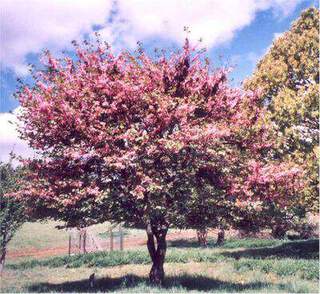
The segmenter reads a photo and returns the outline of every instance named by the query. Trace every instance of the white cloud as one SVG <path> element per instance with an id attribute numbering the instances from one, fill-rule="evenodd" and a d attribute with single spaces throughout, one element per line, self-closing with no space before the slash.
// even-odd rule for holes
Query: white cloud
<path id="1" fill-rule="evenodd" d="M 43 48 L 48 48 L 54 51 L 59 51 L 69 46 L 72 39 L 80 39 L 85 34 L 91 35 L 93 31 L 93 25 L 99 25 L 103 27 L 100 31 L 103 38 L 112 43 L 124 46 L 134 47 L 137 41 L 149 38 L 162 38 L 181 43 L 186 35 L 182 28 L 187 25 L 191 30 L 189 37 L 193 42 L 202 38 L 205 46 L 212 47 L 231 40 L 237 31 L 250 24 L 258 11 L 272 9 L 276 15 L 286 16 L 291 13 L 296 6 L 301 0 L 171 0 L 37 0 L 1 0 L 0 5 L 1 21 L 0 19 L 1 38 L 0 63 L 13 69 L 19 74 L 26 74 L 26 56 L 31 53 L 39 53 Z"/>
<path id="2" fill-rule="evenodd" d="M 116 22 L 122 22 L 122 28 L 116 32 L 121 35 L 123 40 L 130 40 L 131 45 L 135 41 L 142 40 L 151 37 L 160 37 L 182 43 L 186 35 L 183 30 L 184 26 L 190 27 L 191 32 L 189 37 L 192 41 L 196 41 L 202 38 L 205 46 L 212 47 L 231 40 L 236 32 L 252 22 L 257 12 L 264 10 L 272 9 L 278 15 L 287 15 L 291 13 L 300 0 L 211 0 L 164 0 L 160 1 L 140 0 L 117 0 L 117 9 Z"/>
<path id="3" fill-rule="evenodd" d="M 16 115 L 19 110 L 19 106 L 11 113 L 0 113 L 0 161 L 4 162 L 8 162 L 10 155 L 10 151 L 14 153 L 25 158 L 33 155 L 35 153 L 28 146 L 26 142 L 20 139 L 17 131 L 17 127 L 18 121 Z"/>
<path id="4" fill-rule="evenodd" d="M 104 24 L 110 12 L 112 5 L 112 0 L 40 0 L 0 0 L 0 17 L 1 39 L 0 62 L 13 69 L 19 74 L 26 74 L 26 68 L 25 63 L 27 54 L 32 53 L 38 53 L 42 50 L 47 47 L 54 50 L 60 50 L 68 46 L 73 39 L 79 39 L 83 34 L 92 33 L 92 25 L 99 25 Z"/>

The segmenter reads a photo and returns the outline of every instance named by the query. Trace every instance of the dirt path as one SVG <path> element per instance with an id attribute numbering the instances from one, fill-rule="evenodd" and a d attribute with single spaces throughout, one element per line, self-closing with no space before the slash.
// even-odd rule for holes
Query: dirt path
<path id="1" fill-rule="evenodd" d="M 62 247 L 48 248 L 42 249 L 30 248 L 22 250 L 9 251 L 7 255 L 8 259 L 14 259 L 22 257 L 40 257 L 38 258 L 44 257 L 60 255 L 63 255 L 68 253 L 68 247 L 66 246 L 67 247 Z"/>

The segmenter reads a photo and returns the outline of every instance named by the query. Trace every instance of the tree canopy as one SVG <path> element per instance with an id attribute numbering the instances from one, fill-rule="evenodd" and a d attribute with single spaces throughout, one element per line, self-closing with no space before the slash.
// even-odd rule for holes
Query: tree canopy
<path id="1" fill-rule="evenodd" d="M 263 104 L 268 108 L 267 117 L 270 127 L 274 127 L 279 136 L 276 149 L 276 156 L 289 158 L 305 169 L 307 182 L 304 191 L 293 205 L 302 205 L 309 211 L 317 211 L 319 206 L 318 195 L 318 189 L 319 185 L 318 176 L 319 144 L 319 10 L 315 8 L 309 8 L 303 12 L 299 18 L 293 23 L 291 28 L 276 39 L 267 53 L 259 62 L 253 75 L 245 83 L 245 89 L 260 89 Z"/>
<path id="2" fill-rule="evenodd" d="M 116 221 L 147 228 L 148 248 L 153 264 L 150 277 L 153 282 L 161 284 L 164 274 L 163 265 L 166 248 L 165 237 L 169 226 L 187 227 L 185 218 L 192 196 L 198 202 L 202 192 L 199 188 L 206 183 L 233 201 L 245 199 L 270 199 L 284 206 L 288 197 L 295 197 L 296 192 L 303 184 L 300 179 L 300 170 L 289 161 L 265 160 L 265 156 L 273 146 L 274 136 L 264 124 L 264 109 L 259 105 L 260 98 L 255 91 L 245 91 L 228 87 L 226 69 L 211 70 L 210 65 L 196 49 L 187 40 L 181 51 L 152 58 L 142 51 L 132 54 L 126 51 L 115 56 L 108 46 L 87 44 L 75 47 L 77 60 L 66 57 L 59 60 L 47 53 L 44 71 L 35 73 L 35 86 L 23 85 L 17 94 L 22 110 L 19 118 L 23 123 L 20 135 L 38 152 L 39 158 L 25 161 L 31 172 L 17 196 L 29 203 L 30 213 L 38 216 L 64 220 L 68 226 L 83 226 L 107 220 Z"/>

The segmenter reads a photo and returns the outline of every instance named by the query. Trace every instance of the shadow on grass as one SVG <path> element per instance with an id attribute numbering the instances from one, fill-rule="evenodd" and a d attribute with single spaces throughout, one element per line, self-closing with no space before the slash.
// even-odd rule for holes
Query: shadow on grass
<path id="1" fill-rule="evenodd" d="M 232 252 L 222 252 L 221 254 L 227 257 L 231 257 L 236 259 L 243 258 L 263 258 L 276 257 L 283 258 L 306 259 L 319 259 L 319 239 L 310 239 L 312 240 L 300 241 L 293 241 L 287 242 L 281 245 L 273 247 L 257 248 L 248 249 Z"/>
<path id="2" fill-rule="evenodd" d="M 91 288 L 88 280 L 82 280 L 57 284 L 44 283 L 34 284 L 27 289 L 32 292 L 105 292 L 121 290 L 138 287 L 140 292 L 149 287 L 155 289 L 150 284 L 147 278 L 143 278 L 135 275 L 127 275 L 120 278 L 102 278 L 96 279 L 94 286 Z M 165 292 L 171 289 L 191 290 L 208 291 L 218 290 L 219 289 L 228 292 L 251 290 L 258 290 L 268 286 L 270 286 L 270 284 L 260 282 L 243 284 L 227 282 L 200 276 L 181 275 L 183 276 L 171 277 L 167 277 L 161 290 Z"/>

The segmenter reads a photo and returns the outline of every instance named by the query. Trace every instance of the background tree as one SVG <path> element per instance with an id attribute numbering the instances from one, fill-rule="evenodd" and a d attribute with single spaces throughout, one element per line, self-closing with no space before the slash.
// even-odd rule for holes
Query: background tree
<path id="1" fill-rule="evenodd" d="M 22 225 L 25 220 L 25 217 L 23 205 L 18 201 L 11 197 L 6 197 L 5 194 L 12 192 L 18 189 L 18 181 L 22 176 L 21 170 L 13 168 L 10 163 L 0 163 L 0 234 L 0 274 L 2 274 L 5 262 L 7 250 L 7 246 L 9 242 L 12 238 L 17 229 Z"/>
<path id="2" fill-rule="evenodd" d="M 23 123 L 20 135 L 38 152 L 39 158 L 25 161 L 30 171 L 22 189 L 15 195 L 29 203 L 29 213 L 41 218 L 48 217 L 65 221 L 67 226 L 83 226 L 107 220 L 147 228 L 147 245 L 152 262 L 150 281 L 160 285 L 164 278 L 164 264 L 166 249 L 166 235 L 169 227 L 185 227 L 184 216 L 194 189 L 199 186 L 199 178 L 210 178 L 211 185 L 219 190 L 222 183 L 227 195 L 238 198 L 269 198 L 283 204 L 300 186 L 299 170 L 290 163 L 277 161 L 266 163 L 263 156 L 272 145 L 273 139 L 267 128 L 263 126 L 263 113 L 259 104 L 259 97 L 253 92 L 246 92 L 228 87 L 225 70 L 211 71 L 208 62 L 186 42 L 182 51 L 150 59 L 141 49 L 137 54 L 123 52 L 116 56 L 106 47 L 101 44 L 96 47 L 91 44 L 76 46 L 77 60 L 67 57 L 59 61 L 47 53 L 46 70 L 34 74 L 35 86 L 23 85 L 17 95 L 22 108 L 19 118 Z"/>
<path id="3" fill-rule="evenodd" d="M 279 135 L 274 157 L 279 158 L 289 158 L 305 168 L 307 184 L 303 192 L 291 206 L 302 206 L 306 211 L 317 212 L 319 207 L 318 190 L 319 186 L 318 177 L 319 143 L 319 10 L 313 7 L 306 10 L 301 15 L 292 25 L 289 31 L 284 33 L 276 39 L 267 53 L 259 62 L 253 76 L 246 81 L 244 85 L 246 89 L 261 89 L 262 103 L 268 107 L 267 117 L 270 126 L 275 128 Z"/>
<path id="4" fill-rule="evenodd" d="M 267 227 L 265 222 L 262 216 L 263 206 L 261 201 L 235 201 L 233 205 L 230 210 L 233 217 L 230 223 L 233 228 L 240 231 L 238 232 L 241 237 L 255 236 L 259 233 L 261 229 L 263 229 Z"/>
<path id="5" fill-rule="evenodd" d="M 232 205 L 233 204 L 230 200 L 223 184 L 224 183 L 212 182 L 217 180 L 217 178 L 211 171 L 203 169 L 199 171 L 197 185 L 193 190 L 191 196 L 187 199 L 189 203 L 186 203 L 186 210 L 184 215 L 185 219 L 183 221 L 186 227 L 194 229 L 197 231 L 198 242 L 200 246 L 206 246 L 208 242 L 208 231 L 211 229 L 219 229 L 217 244 L 221 245 L 224 241 L 224 230 L 226 227 L 228 218 L 229 218 Z"/>
<path id="6" fill-rule="evenodd" d="M 233 228 L 240 230 L 240 235 L 245 236 L 251 235 L 255 236 L 259 234 L 263 229 L 267 229 L 271 231 L 271 235 L 275 238 L 280 239 L 284 238 L 287 232 L 296 228 L 297 223 L 305 216 L 305 212 L 297 207 L 296 208 L 287 206 L 280 205 L 272 200 L 268 199 L 264 201 L 237 201 L 234 206 L 231 207 L 233 217 L 231 221 Z"/>

